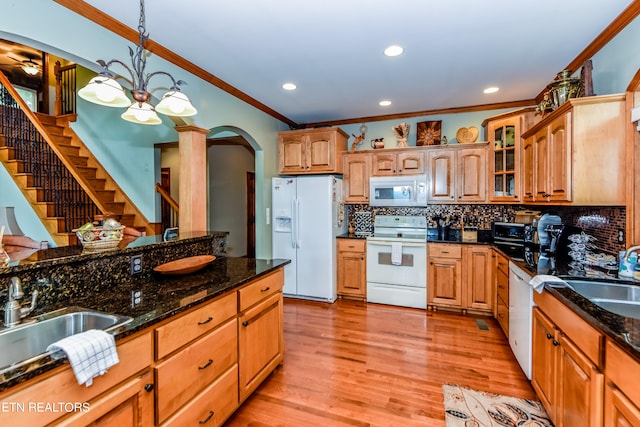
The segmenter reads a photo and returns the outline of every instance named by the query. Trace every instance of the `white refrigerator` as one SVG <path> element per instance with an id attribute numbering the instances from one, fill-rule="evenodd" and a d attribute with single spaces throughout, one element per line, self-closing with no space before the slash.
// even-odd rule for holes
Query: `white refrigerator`
<path id="1" fill-rule="evenodd" d="M 347 228 L 347 218 L 342 198 L 342 179 L 335 176 L 328 175 L 324 176 L 280 177 L 272 178 L 272 254 L 274 258 L 290 259 L 291 263 L 285 266 L 285 281 L 283 293 L 288 296 L 334 302 L 337 296 L 336 236 L 345 233 Z"/>

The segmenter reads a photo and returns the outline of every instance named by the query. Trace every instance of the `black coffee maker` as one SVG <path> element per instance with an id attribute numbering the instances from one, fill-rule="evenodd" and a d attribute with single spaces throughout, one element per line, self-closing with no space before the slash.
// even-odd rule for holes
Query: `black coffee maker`
<path id="1" fill-rule="evenodd" d="M 555 262 L 558 249 L 559 240 L 563 232 L 564 227 L 561 217 L 555 214 L 548 213 L 535 217 L 532 224 L 527 226 L 525 232 L 525 260 L 527 264 L 533 267 L 540 265 L 549 266 L 550 270 L 555 270 Z"/>

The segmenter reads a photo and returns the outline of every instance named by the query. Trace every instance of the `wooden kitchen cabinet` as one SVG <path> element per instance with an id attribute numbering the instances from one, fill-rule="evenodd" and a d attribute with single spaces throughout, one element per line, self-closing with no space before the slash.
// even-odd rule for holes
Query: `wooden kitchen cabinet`
<path id="1" fill-rule="evenodd" d="M 534 110 L 530 108 L 524 108 L 486 119 L 482 124 L 485 130 L 485 135 L 489 143 L 489 162 L 488 197 L 491 202 L 518 202 L 522 200 L 521 181 L 521 134 L 534 124 Z"/>
<path id="2" fill-rule="evenodd" d="M 553 296 L 546 292 L 540 294 L 536 292 L 533 297 L 537 307 L 533 307 L 532 346 L 532 385 L 554 424 L 561 426 L 601 426 L 603 422 L 603 406 L 604 380 L 602 355 L 604 336 Z"/>
<path id="3" fill-rule="evenodd" d="M 380 150 L 374 151 L 372 155 L 372 176 L 416 175 L 425 173 L 425 153 L 423 149 L 411 148 L 406 149 L 394 149 L 392 152 L 389 148 L 383 152 Z"/>
<path id="4" fill-rule="evenodd" d="M 371 174 L 371 153 L 344 153 L 343 158 L 343 202 L 349 204 L 369 204 L 369 178 Z"/>
<path id="5" fill-rule="evenodd" d="M 10 390 L 0 395 L 0 405 L 23 405 L 26 410 L 0 411 L 0 425 L 15 426 L 72 425 L 85 425 L 93 422 L 101 426 L 115 425 L 145 427 L 153 424 L 153 407 L 154 385 L 153 376 L 148 374 L 152 358 L 152 335 L 148 332 L 128 339 L 118 344 L 117 349 L 120 362 L 111 368 L 105 374 L 94 379 L 92 386 L 79 385 L 71 368 L 68 364 L 61 367 L 42 377 L 37 377 L 15 391 Z M 29 410 L 29 405 L 48 405 L 52 408 L 57 408 L 60 403 L 80 404 L 88 402 L 88 411 L 67 412 L 63 410 Z"/>
<path id="6" fill-rule="evenodd" d="M 523 134 L 522 164 L 523 172 L 523 202 L 544 203 L 586 205 L 625 205 L 625 121 L 624 117 L 625 95 L 605 95 L 570 99 Z"/>
<path id="7" fill-rule="evenodd" d="M 279 132 L 278 154 L 279 158 L 279 174 L 301 174 L 342 173 L 342 155 L 347 149 L 348 135 L 339 128 L 321 128 L 317 129 L 307 129 Z"/>
<path id="8" fill-rule="evenodd" d="M 283 268 L 238 291 L 240 312 L 238 317 L 239 381 L 239 392 L 240 402 L 244 401 L 282 361 L 284 352 L 283 319 L 283 302 L 282 289 L 284 282 Z"/>
<path id="9" fill-rule="evenodd" d="M 465 309 L 487 313 L 491 313 L 493 308 L 494 290 L 492 276 L 492 257 L 493 249 L 487 245 L 463 245 L 463 255 L 462 278 L 463 282 L 465 299 L 464 304 Z"/>
<path id="10" fill-rule="evenodd" d="M 509 259 L 501 253 L 494 250 L 495 257 L 494 278 L 496 292 L 494 316 L 495 316 L 505 335 L 508 339 L 509 333 Z"/>
<path id="11" fill-rule="evenodd" d="M 636 380 L 640 377 L 640 363 L 612 341 L 607 340 L 605 351 L 605 371 L 606 383 L 604 395 L 604 427 L 623 427 L 640 426 L 640 389 Z"/>
<path id="12" fill-rule="evenodd" d="M 336 239 L 337 243 L 337 293 L 340 297 L 366 300 L 366 241 L 361 239 Z"/>
<path id="13" fill-rule="evenodd" d="M 427 252 L 428 254 L 428 278 L 427 305 L 432 308 L 441 307 L 462 308 L 463 304 L 462 287 L 462 249 L 461 245 L 451 244 L 429 243 Z"/>
<path id="14" fill-rule="evenodd" d="M 428 201 L 439 203 L 447 202 L 452 203 L 462 202 L 466 203 L 477 202 L 486 202 L 487 158 L 487 144 L 474 144 L 469 147 L 462 145 L 458 147 L 440 147 L 430 149 L 427 153 L 427 166 L 429 182 Z"/>

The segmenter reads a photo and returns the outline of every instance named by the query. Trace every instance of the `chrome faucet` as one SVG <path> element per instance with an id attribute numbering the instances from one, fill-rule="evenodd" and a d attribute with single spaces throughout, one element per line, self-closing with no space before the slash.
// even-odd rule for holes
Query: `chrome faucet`
<path id="1" fill-rule="evenodd" d="M 22 319 L 31 313 L 35 308 L 38 291 L 34 290 L 32 294 L 32 298 L 30 307 L 26 308 L 21 307 L 19 300 L 23 299 L 24 293 L 21 281 L 18 277 L 12 277 L 11 280 L 8 291 L 8 300 L 4 307 L 4 327 L 12 327 L 18 325 Z"/>

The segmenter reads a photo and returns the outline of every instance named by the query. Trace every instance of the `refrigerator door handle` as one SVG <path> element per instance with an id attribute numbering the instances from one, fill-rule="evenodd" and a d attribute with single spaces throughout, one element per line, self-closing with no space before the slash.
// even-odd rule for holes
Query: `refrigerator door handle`
<path id="1" fill-rule="evenodd" d="M 295 222 L 296 234 L 296 248 L 300 248 L 301 246 L 300 235 L 299 230 L 300 232 L 300 199 L 296 199 L 296 215 L 295 213 L 296 218 Z"/>
<path id="2" fill-rule="evenodd" d="M 296 200 L 295 198 L 291 200 L 291 231 L 290 235 L 291 245 L 294 249 L 296 246 L 296 239 L 295 232 L 296 234 L 295 226 L 296 222 L 295 211 L 295 206 Z"/>

